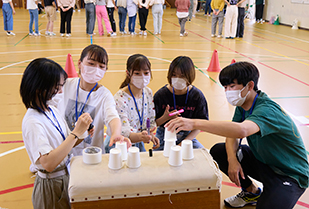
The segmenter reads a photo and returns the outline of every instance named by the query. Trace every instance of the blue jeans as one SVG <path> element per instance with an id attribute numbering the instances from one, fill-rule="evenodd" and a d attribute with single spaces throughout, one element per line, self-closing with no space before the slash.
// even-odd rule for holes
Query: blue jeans
<path id="1" fill-rule="evenodd" d="M 3 16 L 4 26 L 4 30 L 7 31 L 12 31 L 13 29 L 13 20 L 12 9 L 9 3 L 4 3 L 2 7 Z"/>
<path id="2" fill-rule="evenodd" d="M 125 23 L 127 14 L 127 9 L 123 7 L 118 7 L 119 23 L 120 32 L 124 32 L 125 27 Z"/>
<path id="3" fill-rule="evenodd" d="M 135 16 L 129 17 L 129 23 L 128 24 L 129 32 L 135 32 L 135 26 L 137 14 Z"/>
<path id="4" fill-rule="evenodd" d="M 160 147 L 154 150 L 156 150 L 156 151 L 165 149 L 164 148 L 164 136 L 165 128 L 158 126 L 156 132 L 156 136 L 160 141 Z M 191 131 L 179 131 L 181 132 L 177 133 L 177 138 L 176 145 L 178 145 L 188 136 Z M 193 139 L 192 141 L 193 147 L 194 149 L 203 148 L 205 147 L 196 139 Z"/>
<path id="5" fill-rule="evenodd" d="M 211 0 L 206 0 L 205 7 L 205 13 L 206 15 L 208 11 L 208 14 L 210 14 L 212 10 L 211 7 Z"/>
<path id="6" fill-rule="evenodd" d="M 86 20 L 86 33 L 89 34 L 93 34 L 94 29 L 95 25 L 96 15 L 95 5 L 92 3 L 87 3 L 86 5 L 85 3 Z"/>
<path id="7" fill-rule="evenodd" d="M 39 33 L 38 26 L 38 9 L 29 9 L 30 19 L 29 28 L 29 32 L 32 33 L 33 33 L 33 27 L 32 29 L 33 23 L 34 20 L 35 24 L 35 33 L 39 34 L 37 33 Z"/>
<path id="8" fill-rule="evenodd" d="M 111 146 L 109 146 L 110 140 L 110 136 L 106 135 L 106 137 L 104 141 L 105 153 L 109 153 L 112 148 L 115 148 L 115 144 L 114 144 Z M 140 142 L 132 144 L 132 147 L 138 147 L 140 151 L 141 152 L 145 152 L 146 150 L 144 146 L 144 143 L 143 142 Z"/>

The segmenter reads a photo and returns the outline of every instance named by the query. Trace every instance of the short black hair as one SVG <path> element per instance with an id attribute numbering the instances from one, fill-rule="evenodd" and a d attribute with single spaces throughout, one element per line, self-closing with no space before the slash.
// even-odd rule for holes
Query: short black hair
<path id="1" fill-rule="evenodd" d="M 100 46 L 95 44 L 92 44 L 83 49 L 83 50 L 80 56 L 80 61 L 82 62 L 85 57 L 87 56 L 92 60 L 97 61 L 97 62 L 105 64 L 107 68 L 108 62 L 108 55 L 106 51 L 103 47 Z"/>
<path id="2" fill-rule="evenodd" d="M 172 61 L 169 67 L 169 69 L 167 77 L 169 83 L 171 86 L 171 79 L 173 75 L 173 73 L 177 70 L 179 70 L 182 75 L 184 75 L 185 78 L 188 84 L 191 85 L 195 79 L 196 72 L 195 71 L 195 67 L 193 62 L 191 58 L 186 56 L 178 56 Z"/>
<path id="3" fill-rule="evenodd" d="M 64 76 L 64 82 L 67 78 L 67 74 L 60 65 L 52 60 L 45 58 L 37 58 L 30 63 L 25 70 L 22 79 L 20 87 L 20 93 L 23 102 L 26 108 L 31 108 L 39 110 L 41 108 L 47 109 L 47 101 L 51 99 L 57 92 L 57 88 L 60 83 L 61 76 Z"/>
<path id="4" fill-rule="evenodd" d="M 122 83 L 120 87 L 121 88 L 125 87 L 126 86 L 130 83 L 131 75 L 132 75 L 134 71 L 140 71 L 143 67 L 147 68 L 150 72 L 151 77 L 152 77 L 151 68 L 151 64 L 149 60 L 145 55 L 139 54 L 132 54 L 127 60 L 127 65 L 126 63 L 127 68 L 127 72 L 125 80 Z"/>
<path id="5" fill-rule="evenodd" d="M 219 79 L 222 86 L 226 86 L 236 82 L 234 82 L 235 78 L 237 80 L 237 84 L 241 84 L 244 86 L 246 86 L 248 82 L 253 81 L 254 83 L 254 90 L 257 91 L 258 89 L 259 72 L 257 68 L 254 64 L 247 62 L 236 62 L 223 68 L 219 75 Z"/>

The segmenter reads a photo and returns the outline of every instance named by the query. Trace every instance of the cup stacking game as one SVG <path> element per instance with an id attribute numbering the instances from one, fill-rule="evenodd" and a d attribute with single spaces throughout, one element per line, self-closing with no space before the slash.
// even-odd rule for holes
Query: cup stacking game
<path id="1" fill-rule="evenodd" d="M 140 153 L 139 148 L 133 147 L 127 148 L 126 142 L 117 142 L 115 148 L 111 149 L 109 154 L 103 154 L 101 149 L 97 147 L 89 147 L 84 149 L 83 156 L 72 157 L 71 164 L 69 191 L 72 209 L 87 208 L 135 208 L 178 208 L 204 208 L 215 209 L 220 207 L 221 172 L 206 149 L 193 149 L 192 140 L 183 140 L 180 146 L 176 145 L 176 133 L 165 130 L 165 140 L 164 151 L 144 152 Z"/>

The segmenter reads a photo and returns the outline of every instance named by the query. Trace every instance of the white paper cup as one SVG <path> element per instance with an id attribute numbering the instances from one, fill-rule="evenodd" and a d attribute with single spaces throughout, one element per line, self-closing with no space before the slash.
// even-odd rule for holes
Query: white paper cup
<path id="1" fill-rule="evenodd" d="M 169 129 L 165 128 L 164 139 L 165 140 L 167 140 L 172 139 L 176 141 L 177 139 L 175 130 L 174 132 L 172 132 L 167 130 Z"/>
<path id="2" fill-rule="evenodd" d="M 130 168 L 136 168 L 140 167 L 141 163 L 140 158 L 140 152 L 138 147 L 130 147 L 128 151 L 128 155 L 127 166 Z"/>
<path id="3" fill-rule="evenodd" d="M 182 155 L 182 150 L 180 146 L 174 145 L 176 146 L 171 147 L 168 163 L 172 166 L 179 166 L 183 164 Z"/>
<path id="4" fill-rule="evenodd" d="M 171 147 L 175 145 L 176 145 L 176 141 L 173 139 L 168 139 L 164 141 L 164 150 L 163 154 L 165 157 L 169 157 Z"/>
<path id="5" fill-rule="evenodd" d="M 127 144 L 124 140 L 123 142 L 116 142 L 115 148 L 118 148 L 121 152 L 121 157 L 123 161 L 127 160 L 127 155 L 128 157 L 127 150 Z"/>
<path id="6" fill-rule="evenodd" d="M 102 149 L 98 147 L 88 147 L 84 149 L 83 150 L 83 162 L 86 164 L 97 164 L 101 162 L 102 158 Z"/>
<path id="7" fill-rule="evenodd" d="M 190 160 L 194 158 L 193 149 L 193 147 L 192 140 L 184 140 L 181 142 L 182 152 L 182 159 L 185 160 Z"/>
<path id="8" fill-rule="evenodd" d="M 108 166 L 111 170 L 112 169 L 116 170 L 121 168 L 122 166 L 121 151 L 119 149 L 115 148 L 114 148 L 110 150 L 109 158 L 109 162 Z"/>

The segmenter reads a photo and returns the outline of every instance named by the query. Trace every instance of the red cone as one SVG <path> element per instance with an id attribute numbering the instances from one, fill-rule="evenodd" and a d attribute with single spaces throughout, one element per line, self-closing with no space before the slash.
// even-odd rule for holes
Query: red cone
<path id="1" fill-rule="evenodd" d="M 214 50 L 211 61 L 210 60 L 209 68 L 208 66 L 207 71 L 212 72 L 220 72 L 221 70 L 219 62 L 217 50 Z"/>
<path id="2" fill-rule="evenodd" d="M 75 69 L 75 68 L 71 54 L 69 53 L 67 56 L 66 64 L 65 66 L 65 70 L 68 76 L 68 78 L 71 78 L 78 77 L 78 75 Z"/>
<path id="3" fill-rule="evenodd" d="M 237 61 L 235 59 L 232 59 L 231 64 L 233 64 Z"/>

